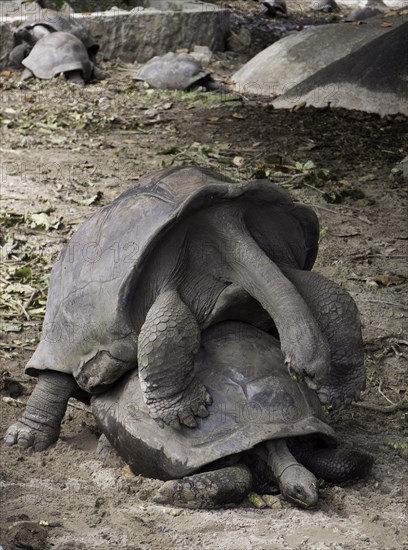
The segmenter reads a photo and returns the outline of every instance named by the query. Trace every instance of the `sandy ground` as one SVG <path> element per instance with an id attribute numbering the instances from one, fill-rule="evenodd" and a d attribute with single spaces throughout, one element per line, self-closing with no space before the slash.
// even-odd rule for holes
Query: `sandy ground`
<path id="1" fill-rule="evenodd" d="M 196 164 L 211 166 L 238 180 L 266 176 L 287 186 L 295 198 L 315 207 L 321 221 L 321 244 L 316 270 L 344 285 L 354 297 L 362 314 L 368 383 L 361 406 L 327 414 L 342 443 L 371 453 L 376 461 L 370 478 L 351 486 L 322 486 L 318 508 L 312 511 L 297 510 L 277 496 L 274 508 L 257 509 L 246 500 L 238 507 L 212 511 L 191 511 L 155 505 L 150 497 L 162 482 L 134 476 L 120 460 L 103 461 L 95 454 L 98 433 L 92 416 L 84 405 L 70 402 L 59 442 L 45 453 L 31 453 L 0 445 L 0 544 L 5 548 L 22 548 L 72 550 L 93 548 L 242 550 L 247 549 L 408 549 L 408 531 L 406 509 L 408 465 L 406 436 L 407 348 L 407 182 L 394 168 L 408 152 L 408 124 L 405 117 L 382 118 L 355 112 L 307 109 L 292 113 L 272 110 L 268 101 L 225 94 L 167 93 L 138 88 L 132 80 L 136 67 L 117 63 L 105 66 L 110 79 L 80 89 L 61 80 L 18 84 L 16 75 L 4 73 L 0 76 L 2 95 L 1 253 L 2 337 L 0 344 L 0 436 L 19 415 L 35 383 L 22 372 L 38 340 L 44 309 L 49 271 L 58 253 L 78 224 L 146 173 L 167 165 Z M 245 59 L 245 55 L 229 52 L 213 57 L 210 70 L 224 81 Z M 267 31 L 254 29 L 255 52 Z M 247 15 L 240 13 L 236 21 L 248 21 Z"/>

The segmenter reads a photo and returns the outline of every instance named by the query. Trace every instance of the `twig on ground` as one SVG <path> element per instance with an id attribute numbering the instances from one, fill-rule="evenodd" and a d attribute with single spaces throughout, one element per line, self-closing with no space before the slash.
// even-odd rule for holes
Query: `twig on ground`
<path id="1" fill-rule="evenodd" d="M 390 399 L 386 396 L 382 390 L 383 379 L 379 381 L 378 391 L 382 397 L 384 397 L 391 405 L 395 405 L 395 403 Z"/>
<path id="2" fill-rule="evenodd" d="M 405 399 L 393 405 L 383 406 L 365 402 L 359 403 L 353 403 L 353 406 L 385 414 L 390 414 L 395 412 L 399 410 L 408 410 L 408 400 Z"/>
<path id="3" fill-rule="evenodd" d="M 390 307 L 395 307 L 404 311 L 408 311 L 408 305 L 396 303 L 394 302 L 377 300 L 373 299 L 365 299 L 364 302 L 369 303 L 377 304 L 383 306 Z"/>

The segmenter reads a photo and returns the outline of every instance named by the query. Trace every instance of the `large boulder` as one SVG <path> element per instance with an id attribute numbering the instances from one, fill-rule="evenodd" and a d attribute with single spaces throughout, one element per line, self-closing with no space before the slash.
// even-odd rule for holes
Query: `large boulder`
<path id="1" fill-rule="evenodd" d="M 386 18 L 392 26 L 383 26 L 384 17 L 378 17 L 368 20 L 366 24 L 360 25 L 341 23 L 313 27 L 288 36 L 280 40 L 261 52 L 247 63 L 232 76 L 236 90 L 242 93 L 255 94 L 272 97 L 283 94 L 296 85 L 318 71 L 354 51 L 406 21 L 403 16 L 395 15 Z"/>
<path id="2" fill-rule="evenodd" d="M 324 107 L 328 105 L 377 113 L 382 116 L 400 113 L 408 115 L 408 21 L 385 34 L 378 37 L 362 47 L 319 71 L 291 89 L 285 94 L 274 101 L 273 105 L 278 108 L 291 108 L 296 104 L 303 103 L 317 107 Z"/>

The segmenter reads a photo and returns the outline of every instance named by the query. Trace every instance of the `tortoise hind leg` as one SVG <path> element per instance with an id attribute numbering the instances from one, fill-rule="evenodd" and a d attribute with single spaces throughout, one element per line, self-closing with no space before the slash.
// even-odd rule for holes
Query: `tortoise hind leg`
<path id="1" fill-rule="evenodd" d="M 30 70 L 27 68 L 25 68 L 21 76 L 21 81 L 27 80 L 34 77 L 34 75 L 31 70 Z"/>
<path id="2" fill-rule="evenodd" d="M 364 478 L 369 474 L 373 464 L 373 457 L 366 453 L 350 449 L 316 448 L 311 448 L 300 453 L 298 457 L 300 462 L 318 478 L 333 483 L 341 483 L 347 481 L 352 481 Z M 293 453 L 297 456 L 295 448 Z"/>
<path id="3" fill-rule="evenodd" d="M 284 273 L 292 282 L 308 305 L 322 332 L 329 344 L 331 355 L 331 370 L 321 378 L 317 391 L 321 402 L 325 404 L 330 404 L 336 409 L 342 404 L 349 406 L 353 400 L 358 401 L 361 391 L 365 389 L 365 376 L 364 358 L 360 319 L 356 304 L 346 290 L 337 284 L 314 272 L 284 268 Z"/>
<path id="4" fill-rule="evenodd" d="M 151 416 L 160 423 L 174 424 L 179 422 L 190 427 L 196 427 L 194 416 L 206 417 L 208 413 L 205 406 L 211 403 L 211 398 L 206 389 L 195 377 L 193 368 L 194 358 L 199 349 L 200 333 L 196 319 L 175 290 L 170 290 L 161 293 L 156 300 L 147 314 L 145 321 L 141 329 L 138 342 L 138 367 L 142 391 Z"/>
<path id="5" fill-rule="evenodd" d="M 31 447 L 36 451 L 44 450 L 57 440 L 60 432 L 60 424 L 65 413 L 68 401 L 78 387 L 72 376 L 63 373 L 51 371 L 40 372 L 38 381 L 27 403 L 26 409 L 21 418 L 9 427 L 4 439 L 6 445 L 11 446 L 16 444 L 25 449 Z"/>
<path id="6" fill-rule="evenodd" d="M 238 503 L 243 500 L 250 490 L 252 485 L 252 476 L 248 467 L 242 464 L 223 468 L 216 470 L 201 473 L 175 480 L 165 482 L 153 499 L 157 504 L 168 504 L 193 509 L 210 509 L 215 507 L 233 503 Z"/>

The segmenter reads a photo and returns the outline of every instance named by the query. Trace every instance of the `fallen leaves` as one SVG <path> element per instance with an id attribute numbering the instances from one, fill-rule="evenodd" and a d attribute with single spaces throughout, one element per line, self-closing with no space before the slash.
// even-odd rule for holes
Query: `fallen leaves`
<path id="1" fill-rule="evenodd" d="M 35 229 L 48 231 L 52 229 L 60 229 L 62 226 L 62 217 L 55 218 L 51 218 L 50 213 L 52 212 L 52 208 L 48 208 L 46 211 L 21 213 L 11 211 L 5 212 L 0 214 L 0 224 L 4 227 L 11 227 L 18 226 L 23 224 L 32 229 Z M 10 244 L 7 245 L 9 248 Z"/>
<path id="2" fill-rule="evenodd" d="M 86 199 L 76 199 L 72 198 L 71 200 L 75 203 L 84 206 L 89 206 L 97 204 L 99 204 L 101 200 L 103 197 L 103 192 L 101 191 L 97 191 L 96 194 L 95 194 L 90 197 Z"/>
<path id="3" fill-rule="evenodd" d="M 395 275 L 388 273 L 384 273 L 376 276 L 367 278 L 367 283 L 375 283 L 382 286 L 386 286 L 399 285 L 404 283 L 407 281 L 407 277 L 403 275 Z"/>

